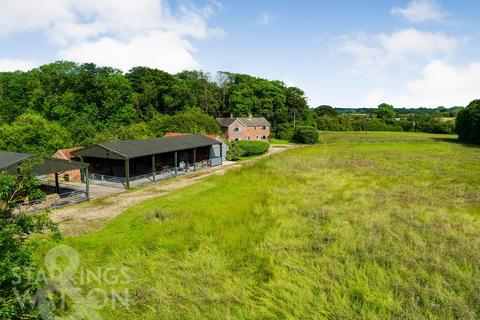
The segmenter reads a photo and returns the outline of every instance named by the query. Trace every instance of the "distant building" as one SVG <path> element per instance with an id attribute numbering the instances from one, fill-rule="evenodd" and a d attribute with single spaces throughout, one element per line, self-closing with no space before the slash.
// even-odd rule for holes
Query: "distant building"
<path id="1" fill-rule="evenodd" d="M 216 120 L 220 127 L 222 132 L 228 141 L 253 140 L 268 141 L 270 133 L 270 129 L 271 125 L 264 117 L 253 117 L 250 113 L 247 118 L 234 118 L 231 114 L 231 118 L 217 118 Z"/>
<path id="2" fill-rule="evenodd" d="M 73 152 L 82 149 L 82 147 L 74 147 L 76 148 L 62 149 L 58 150 L 53 156 L 53 158 L 65 160 L 74 160 L 78 161 L 81 160 L 77 156 L 70 154 Z M 80 181 L 81 179 L 81 174 L 80 170 L 73 170 L 69 171 L 66 171 L 60 174 L 59 175 L 60 178 L 66 181 Z"/>

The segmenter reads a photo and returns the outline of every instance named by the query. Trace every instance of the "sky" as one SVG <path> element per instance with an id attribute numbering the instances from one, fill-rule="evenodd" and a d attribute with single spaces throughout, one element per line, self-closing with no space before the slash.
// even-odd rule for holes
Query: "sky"
<path id="1" fill-rule="evenodd" d="M 58 60 L 68 60 L 78 62 L 93 62 L 99 65 L 118 68 L 126 72 L 135 65 L 148 66 L 174 73 L 187 69 L 203 70 L 214 75 L 218 71 L 229 71 L 282 81 L 289 86 L 297 86 L 304 90 L 312 107 L 325 104 L 337 107 L 375 107 L 384 101 L 398 107 L 412 107 L 463 106 L 480 97 L 480 26 L 478 22 L 479 0 L 376 0 L 336 0 L 192 0 L 188 1 L 146 0 L 0 0 L 0 71 L 27 70 Z"/>

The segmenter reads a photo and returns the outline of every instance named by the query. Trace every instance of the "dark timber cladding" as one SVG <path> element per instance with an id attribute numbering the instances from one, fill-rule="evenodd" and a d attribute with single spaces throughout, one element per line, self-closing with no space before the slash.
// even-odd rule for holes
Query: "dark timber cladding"
<path id="1" fill-rule="evenodd" d="M 161 171 L 166 168 L 173 168 L 177 170 L 180 163 L 193 164 L 194 168 L 198 162 L 221 158 L 221 153 L 217 155 L 214 146 L 221 148 L 221 142 L 202 135 L 193 134 L 187 135 L 159 138 L 148 140 L 134 140 L 115 142 L 99 143 L 71 153 L 80 156 L 82 160 L 90 164 L 90 172 L 95 175 L 125 178 L 125 187 L 129 188 L 130 178 L 145 175 L 152 175 L 155 181 L 155 173 Z"/>

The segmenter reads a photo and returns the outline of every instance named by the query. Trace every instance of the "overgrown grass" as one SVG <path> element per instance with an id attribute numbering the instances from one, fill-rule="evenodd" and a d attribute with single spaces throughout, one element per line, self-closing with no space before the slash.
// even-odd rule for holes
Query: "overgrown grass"
<path id="1" fill-rule="evenodd" d="M 277 144 L 293 144 L 290 141 L 286 140 L 278 139 L 274 138 L 270 138 L 270 144 L 274 145 Z"/>
<path id="2" fill-rule="evenodd" d="M 223 176 L 212 177 L 195 185 L 162 197 L 147 201 L 129 209 L 99 232 L 64 240 L 80 252 L 82 266 L 90 268 L 127 267 L 129 271 L 130 308 L 104 307 L 100 312 L 105 319 L 250 319 L 254 318 L 397 319 L 455 318 L 475 319 L 480 317 L 480 149 L 442 140 L 453 137 L 402 133 L 322 133 L 320 145 L 290 150 Z M 87 289 L 99 286 L 110 289 L 117 286 L 93 283 L 82 287 Z"/>

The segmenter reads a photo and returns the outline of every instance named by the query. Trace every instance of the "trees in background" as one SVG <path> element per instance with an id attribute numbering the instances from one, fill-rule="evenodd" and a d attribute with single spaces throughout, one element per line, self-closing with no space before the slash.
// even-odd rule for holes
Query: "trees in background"
<path id="1" fill-rule="evenodd" d="M 383 103 L 378 106 L 378 109 L 373 111 L 374 115 L 379 119 L 383 121 L 388 124 L 391 124 L 395 122 L 396 114 L 395 110 L 393 106 L 386 103 Z"/>
<path id="2" fill-rule="evenodd" d="M 51 155 L 58 149 L 68 147 L 72 145 L 71 137 L 68 131 L 58 123 L 54 121 L 48 121 L 39 114 L 29 113 L 24 113 L 18 117 L 10 124 L 5 124 L 0 127 L 0 150 L 5 150 L 15 152 L 27 152 Z"/>
<path id="3" fill-rule="evenodd" d="M 480 144 L 480 100 L 474 100 L 464 109 L 459 111 L 457 116 L 455 129 L 458 134 L 461 141 Z"/>
<path id="4" fill-rule="evenodd" d="M 84 145 L 92 142 L 129 139 L 139 139 L 158 136 L 170 131 L 205 133 L 218 133 L 219 129 L 213 118 L 232 114 L 236 116 L 246 116 L 250 113 L 267 118 L 273 125 L 274 132 L 283 127 L 292 130 L 294 117 L 298 124 L 311 123 L 313 113 L 308 107 L 307 100 L 303 91 L 295 87 L 288 87 L 283 83 L 234 73 L 220 72 L 214 77 L 200 71 L 186 71 L 176 74 L 170 74 L 160 70 L 144 67 L 136 67 L 125 74 L 118 70 L 89 63 L 81 64 L 65 61 L 58 61 L 27 72 L 0 72 L 0 125 L 5 133 L 0 142 L 0 148 L 17 151 L 52 153 L 54 148 Z"/>

